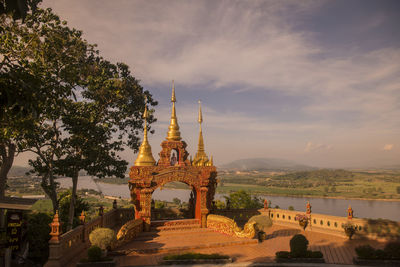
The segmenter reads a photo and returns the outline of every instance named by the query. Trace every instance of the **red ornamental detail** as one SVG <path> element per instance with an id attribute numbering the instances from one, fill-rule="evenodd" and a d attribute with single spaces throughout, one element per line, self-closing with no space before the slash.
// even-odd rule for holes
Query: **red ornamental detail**
<path id="1" fill-rule="evenodd" d="M 194 209 L 194 218 L 202 222 L 202 227 L 206 227 L 206 216 L 209 212 L 214 196 L 217 179 L 216 181 L 217 174 L 215 166 L 192 166 L 188 158 L 189 153 L 186 150 L 186 143 L 183 141 L 163 141 L 161 145 L 162 151 L 159 153 L 160 159 L 157 166 L 133 166 L 130 170 L 130 177 L 129 186 L 131 193 L 131 200 L 135 207 L 135 219 L 141 218 L 145 223 L 145 227 L 149 228 L 151 217 L 151 201 L 152 193 L 158 188 L 170 182 L 175 181 L 183 182 L 191 187 L 194 193 L 193 199 Z M 173 158 L 172 153 L 174 153 L 176 160 Z"/>

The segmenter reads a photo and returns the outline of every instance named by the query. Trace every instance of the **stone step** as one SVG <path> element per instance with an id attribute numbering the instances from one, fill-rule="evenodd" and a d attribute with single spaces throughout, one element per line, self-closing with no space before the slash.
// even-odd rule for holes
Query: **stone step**
<path id="1" fill-rule="evenodd" d="M 172 231 L 183 230 L 187 230 L 201 228 L 201 225 L 199 224 L 190 224 L 186 225 L 178 225 L 162 226 L 152 227 L 151 226 L 150 231 Z"/>
<path id="2" fill-rule="evenodd" d="M 200 224 L 200 221 L 196 219 L 182 219 L 180 220 L 155 220 L 151 221 L 151 226 L 153 227 L 164 226 L 168 226 L 185 225 Z"/>

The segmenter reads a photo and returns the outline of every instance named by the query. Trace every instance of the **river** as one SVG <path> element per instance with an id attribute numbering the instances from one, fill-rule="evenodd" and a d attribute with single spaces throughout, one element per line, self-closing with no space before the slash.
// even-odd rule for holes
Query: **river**
<path id="1" fill-rule="evenodd" d="M 306 202 L 310 201 L 312 208 L 312 212 L 317 213 L 346 217 L 348 205 L 351 205 L 354 211 L 354 216 L 361 218 L 371 218 L 375 219 L 380 218 L 388 219 L 396 221 L 400 221 L 400 201 L 359 200 L 355 199 L 337 199 L 310 197 L 264 196 L 262 195 L 258 197 L 269 199 L 272 203 L 272 207 L 278 206 L 283 209 L 287 209 L 289 206 L 293 206 L 295 210 L 305 211 Z M 130 194 L 128 185 L 120 185 L 97 182 L 96 184 L 90 176 L 80 176 L 78 182 L 78 189 L 92 189 L 103 192 L 104 195 L 126 198 L 130 198 Z M 190 190 L 182 189 L 171 189 L 165 188 L 162 190 L 157 189 L 153 194 L 153 199 L 171 201 L 175 197 L 187 202 L 190 194 Z M 71 178 L 59 178 L 57 180 L 62 188 L 68 188 L 72 186 Z M 223 194 L 216 194 L 215 199 L 223 199 Z"/>

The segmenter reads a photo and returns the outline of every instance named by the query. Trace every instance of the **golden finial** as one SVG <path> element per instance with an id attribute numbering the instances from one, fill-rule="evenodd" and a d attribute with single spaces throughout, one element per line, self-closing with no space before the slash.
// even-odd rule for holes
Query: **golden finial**
<path id="1" fill-rule="evenodd" d="M 195 166 L 205 166 L 207 165 L 209 161 L 207 156 L 205 152 L 201 124 L 203 120 L 202 115 L 201 106 L 201 102 L 200 100 L 198 101 L 199 105 L 199 111 L 198 118 L 199 128 L 199 132 L 198 149 L 192 164 Z"/>
<path id="2" fill-rule="evenodd" d="M 201 105 L 201 101 L 200 100 L 198 101 L 199 107 L 198 121 L 201 127 L 202 120 L 203 122 L 202 116 Z"/>
<path id="3" fill-rule="evenodd" d="M 147 105 L 145 105 L 145 110 L 143 115 L 144 121 L 144 132 L 143 141 L 139 149 L 138 157 L 137 158 L 134 164 L 136 166 L 154 166 L 156 162 L 152 154 L 151 147 L 148 141 L 147 134 L 147 118 L 148 114 L 147 109 Z M 147 97 L 146 99 L 145 103 L 146 101 L 147 103 Z"/>
<path id="4" fill-rule="evenodd" d="M 173 86 L 172 87 L 172 93 L 171 97 L 172 107 L 171 120 L 168 133 L 167 132 L 167 137 L 166 139 L 170 141 L 177 141 L 181 140 L 181 139 L 178 122 L 177 120 L 175 106 L 176 99 L 175 94 L 175 90 L 174 81 L 172 81 Z"/>

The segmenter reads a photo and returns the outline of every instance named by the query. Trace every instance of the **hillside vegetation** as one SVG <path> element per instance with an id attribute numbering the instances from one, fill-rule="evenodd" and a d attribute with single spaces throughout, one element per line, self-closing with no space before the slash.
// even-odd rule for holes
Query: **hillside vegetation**
<path id="1" fill-rule="evenodd" d="M 223 193 L 227 193 L 239 190 L 244 189 L 254 194 L 269 194 L 297 196 L 313 196 L 334 197 L 357 198 L 386 199 L 400 199 L 400 171 L 354 171 L 342 170 L 320 169 L 320 170 L 289 172 L 227 172 L 218 174 L 220 182 L 216 192 Z"/>

